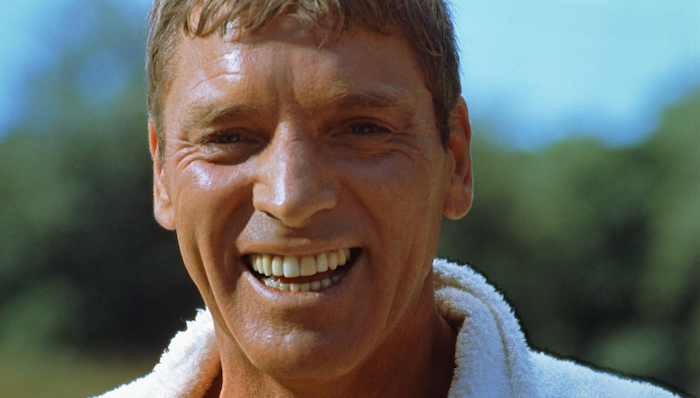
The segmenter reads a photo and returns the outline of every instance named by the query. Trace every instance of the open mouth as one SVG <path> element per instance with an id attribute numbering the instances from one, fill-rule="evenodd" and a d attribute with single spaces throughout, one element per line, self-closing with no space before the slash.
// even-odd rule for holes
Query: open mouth
<path id="1" fill-rule="evenodd" d="M 283 256 L 271 254 L 250 254 L 244 258 L 248 265 L 250 270 L 263 284 L 277 290 L 294 292 L 317 291 L 329 288 L 342 279 L 359 255 L 361 248 L 332 250 L 320 253 L 314 256 Z"/>

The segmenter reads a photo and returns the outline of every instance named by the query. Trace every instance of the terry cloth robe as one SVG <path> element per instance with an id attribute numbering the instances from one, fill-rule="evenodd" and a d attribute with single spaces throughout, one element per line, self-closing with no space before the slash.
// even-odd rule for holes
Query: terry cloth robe
<path id="1" fill-rule="evenodd" d="M 434 263 L 434 281 L 436 300 L 441 316 L 459 332 L 457 337 L 454 376 L 448 397 L 497 397 L 501 398 L 528 397 L 617 398 L 622 397 L 651 398 L 674 397 L 672 393 L 650 384 L 621 378 L 617 376 L 596 371 L 573 362 L 558 359 L 529 349 L 512 310 L 499 293 L 481 276 L 466 266 L 460 266 L 438 259 Z M 102 396 L 106 398 L 169 398 L 173 397 L 202 398 L 220 371 L 220 362 L 214 335 L 213 322 L 208 310 L 200 310 L 195 320 L 188 323 L 186 330 L 177 334 L 151 373 Z"/>

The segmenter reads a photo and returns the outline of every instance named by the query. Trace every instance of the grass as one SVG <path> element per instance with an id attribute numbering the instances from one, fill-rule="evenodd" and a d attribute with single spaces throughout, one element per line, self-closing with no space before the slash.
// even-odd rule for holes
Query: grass
<path id="1" fill-rule="evenodd" d="M 0 397 L 9 398 L 31 397 L 36 398 L 63 398 L 90 397 L 100 394 L 148 373 L 156 362 L 157 358 L 143 356 L 139 358 L 101 358 L 67 352 L 48 352 L 42 355 L 14 350 L 0 350 Z"/>

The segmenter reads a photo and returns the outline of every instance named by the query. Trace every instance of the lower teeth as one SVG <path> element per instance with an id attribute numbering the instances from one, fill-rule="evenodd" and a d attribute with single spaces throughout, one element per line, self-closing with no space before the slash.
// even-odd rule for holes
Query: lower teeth
<path id="1" fill-rule="evenodd" d="M 344 272 L 333 275 L 331 278 L 326 278 L 321 280 L 307 283 L 284 283 L 272 277 L 263 277 L 261 280 L 265 285 L 279 290 L 295 292 L 306 291 L 319 291 L 328 288 L 340 280 L 344 274 Z"/>

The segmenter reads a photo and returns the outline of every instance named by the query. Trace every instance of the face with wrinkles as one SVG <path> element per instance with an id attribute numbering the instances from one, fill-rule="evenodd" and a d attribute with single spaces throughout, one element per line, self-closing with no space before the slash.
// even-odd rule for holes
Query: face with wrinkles
<path id="1" fill-rule="evenodd" d="M 470 207 L 471 189 L 467 116 L 463 101 L 455 112 L 452 137 L 446 150 L 441 144 L 433 113 L 432 99 L 406 41 L 399 35 L 381 36 L 358 29 L 347 31 L 336 44 L 319 46 L 317 39 L 290 19 L 279 18 L 261 30 L 238 41 L 215 34 L 202 38 L 180 37 L 174 77 L 164 102 L 165 160 L 160 164 L 153 124 L 150 128 L 151 151 L 154 156 L 156 217 L 164 227 L 176 230 L 185 265 L 214 317 L 219 345 L 224 347 L 230 359 L 277 377 L 338 375 L 357 367 L 388 345 L 399 344 L 402 333 L 411 326 L 413 312 L 432 301 L 431 263 L 435 254 L 442 214 L 459 217 Z"/>

